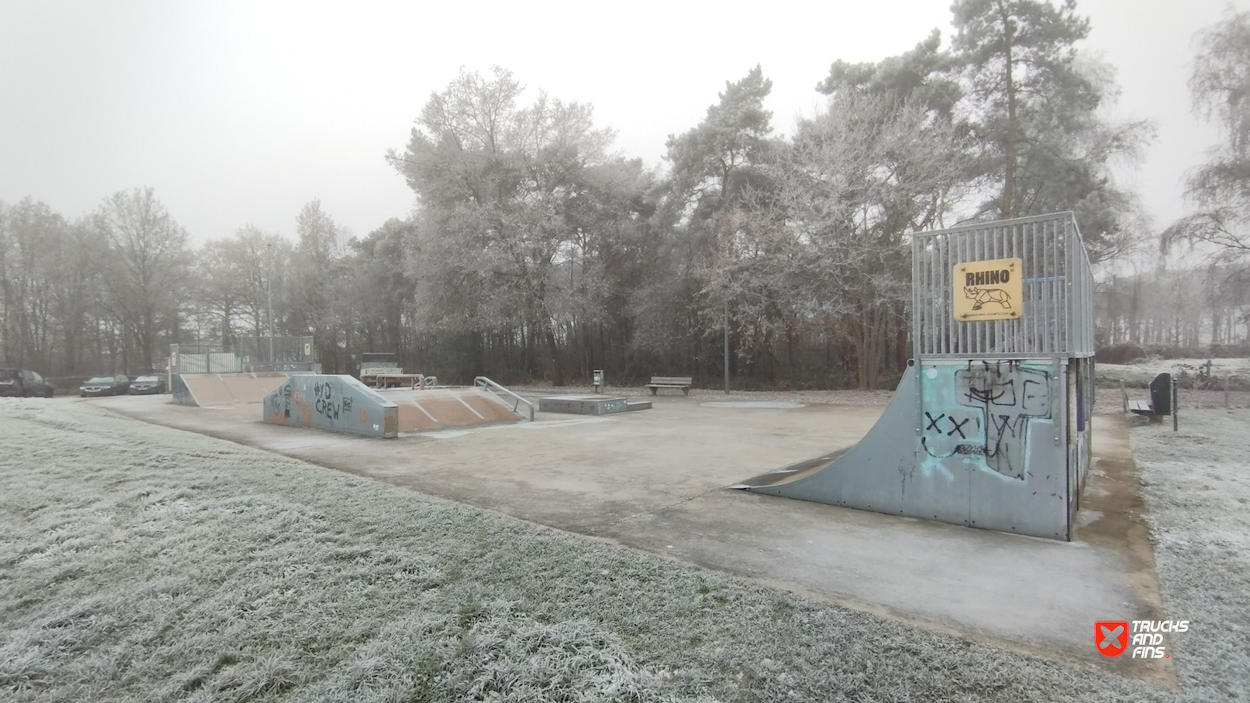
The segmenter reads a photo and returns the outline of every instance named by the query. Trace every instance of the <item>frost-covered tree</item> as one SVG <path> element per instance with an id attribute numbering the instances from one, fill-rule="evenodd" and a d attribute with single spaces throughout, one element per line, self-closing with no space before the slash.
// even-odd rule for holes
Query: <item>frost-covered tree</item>
<path id="1" fill-rule="evenodd" d="M 924 103 L 864 90 L 839 90 L 822 113 L 802 123 L 784 166 L 779 171 L 779 203 L 785 214 L 784 228 L 793 240 L 790 266 L 797 308 L 820 329 L 853 345 L 858 385 L 861 389 L 875 388 L 882 368 L 887 341 L 904 330 L 910 291 L 909 234 L 933 227 L 958 193 L 965 168 L 960 143 L 948 121 L 936 119 Z"/>
<path id="2" fill-rule="evenodd" d="M 708 107 L 704 120 L 683 134 L 668 137 L 666 158 L 671 166 L 663 191 L 658 223 L 668 235 L 663 254 L 644 284 L 633 293 L 631 304 L 640 323 L 636 344 L 661 358 L 661 365 L 675 372 L 688 372 L 709 356 L 718 367 L 721 353 L 710 354 L 706 343 L 710 332 L 721 329 L 723 307 L 731 294 L 722 275 L 731 268 L 732 240 L 751 217 L 749 210 L 757 207 L 762 193 L 768 189 L 764 166 L 773 160 L 782 142 L 772 137 L 771 112 L 763 107 L 772 85 L 758 65 L 737 82 L 727 82 L 716 103 Z M 739 330 L 735 337 L 747 338 L 770 332 L 766 327 Z M 734 315 L 736 320 L 750 326 L 751 315 Z M 735 299 L 728 304 L 732 307 L 748 302 Z M 714 335 L 718 347 L 722 336 Z"/>
<path id="3" fill-rule="evenodd" d="M 318 355 L 323 368 L 328 372 L 345 371 L 348 365 L 346 348 L 351 341 L 343 338 L 351 328 L 340 315 L 341 307 L 337 304 L 344 294 L 346 270 L 345 249 L 349 233 L 324 211 L 319 200 L 313 199 L 302 208 L 296 219 L 296 240 L 288 263 L 282 270 L 284 285 L 283 305 L 285 332 L 294 335 L 312 334 L 318 347 Z"/>
<path id="4" fill-rule="evenodd" d="M 200 312 L 211 316 L 224 344 L 243 336 L 258 338 L 269 334 L 270 322 L 268 318 L 269 288 L 288 265 L 292 248 L 290 242 L 279 235 L 264 232 L 252 225 L 245 225 L 230 238 L 209 240 L 196 253 L 196 299 Z M 282 290 L 275 288 L 276 301 L 283 301 Z"/>
<path id="5" fill-rule="evenodd" d="M 1208 161 L 1190 174 L 1187 181 L 1187 194 L 1196 211 L 1175 223 L 1164 234 L 1164 244 L 1182 240 L 1214 246 L 1226 261 L 1243 264 L 1250 259 L 1250 11 L 1228 14 L 1223 20 L 1199 33 L 1197 39 L 1199 50 L 1189 84 L 1195 111 L 1214 122 L 1220 128 L 1221 142 L 1209 151 Z"/>
<path id="6" fill-rule="evenodd" d="M 601 178 L 606 169 L 631 167 L 606 152 L 614 134 L 594 125 L 592 106 L 558 100 L 539 92 L 530 104 L 522 104 L 523 88 L 508 71 L 497 67 L 489 77 L 465 71 L 444 90 L 431 96 L 420 113 L 406 149 L 388 157 L 417 194 L 420 208 L 409 250 L 411 273 L 418 286 L 416 317 L 422 327 L 434 334 L 469 333 L 471 367 L 485 368 L 485 346 L 514 345 L 523 350 L 526 367 L 541 353 L 554 384 L 564 384 L 566 361 L 562 352 L 579 303 L 586 300 L 579 289 L 576 261 L 591 247 L 587 240 L 605 235 L 620 218 L 631 218 L 639 212 L 637 179 Z"/>

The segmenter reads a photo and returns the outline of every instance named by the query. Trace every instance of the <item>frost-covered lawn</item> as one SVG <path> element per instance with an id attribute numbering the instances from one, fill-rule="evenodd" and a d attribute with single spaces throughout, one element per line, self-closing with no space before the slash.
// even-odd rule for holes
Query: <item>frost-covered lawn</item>
<path id="1" fill-rule="evenodd" d="M 1189 634 L 1177 639 L 1177 667 L 1183 684 L 1199 700 L 1250 699 L 1250 410 L 1192 410 L 1182 414 L 1180 432 L 1173 433 L 1169 424 L 1134 427 L 1131 437 L 1149 517 L 1164 600 L 1171 618 L 1192 620 Z"/>
<path id="2" fill-rule="evenodd" d="M 1211 361 L 1209 389 L 1220 389 L 1226 376 L 1235 389 L 1250 383 L 1250 359 L 1239 358 L 1214 359 L 1150 359 L 1131 364 L 1096 364 L 1096 375 L 1099 382 L 1108 386 L 1117 385 L 1122 379 L 1128 387 L 1145 387 L 1158 373 L 1167 372 L 1177 377 L 1183 374 L 1193 378 L 1198 375 L 1200 367 Z"/>
<path id="3" fill-rule="evenodd" d="M 1060 664 L 968 642 L 768 587 L 208 438 L 111 416 L 75 401 L 0 400 L 0 699 L 8 701 L 445 701 L 449 700 L 1016 701 L 1172 700 L 1172 695 L 1084 666 Z M 1159 558 L 1174 612 L 1195 619 L 1226 613 L 1244 618 L 1246 583 L 1225 570 L 1244 563 L 1244 524 L 1202 513 L 1207 526 L 1186 525 L 1163 504 L 1164 549 L 1176 553 Z M 1190 638 L 1184 672 L 1197 701 L 1244 684 L 1244 663 Z M 1169 583 L 1196 549 L 1204 558 L 1219 543 L 1223 561 Z M 1223 677 L 1207 688 L 1197 676 Z M 1233 507 L 1211 499 L 1211 512 Z M 1243 562 L 1230 554 L 1240 543 Z"/>

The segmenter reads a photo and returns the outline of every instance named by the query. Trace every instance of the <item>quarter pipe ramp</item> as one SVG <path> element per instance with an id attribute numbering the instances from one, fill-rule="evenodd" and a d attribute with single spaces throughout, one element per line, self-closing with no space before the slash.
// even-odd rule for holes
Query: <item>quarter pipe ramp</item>
<path id="1" fill-rule="evenodd" d="M 213 373 L 173 374 L 171 386 L 173 402 L 184 405 L 208 407 L 258 403 L 263 402 L 267 395 L 294 374 L 284 372 L 259 372 L 255 373 Z"/>

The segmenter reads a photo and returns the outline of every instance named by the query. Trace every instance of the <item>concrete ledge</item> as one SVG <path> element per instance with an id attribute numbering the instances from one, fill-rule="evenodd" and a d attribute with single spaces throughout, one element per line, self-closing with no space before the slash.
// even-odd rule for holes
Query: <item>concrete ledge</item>
<path id="1" fill-rule="evenodd" d="M 538 411 L 590 415 L 603 415 L 624 412 L 628 410 L 626 398 L 622 397 L 582 396 L 557 396 L 540 398 Z"/>

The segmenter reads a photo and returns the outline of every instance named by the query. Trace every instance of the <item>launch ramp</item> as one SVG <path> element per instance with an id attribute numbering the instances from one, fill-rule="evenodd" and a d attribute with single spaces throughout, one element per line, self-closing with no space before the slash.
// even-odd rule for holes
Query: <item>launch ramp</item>
<path id="1" fill-rule="evenodd" d="M 269 393 L 263 405 L 262 420 L 267 423 L 289 426 L 311 428 L 369 436 L 392 438 L 398 436 L 398 406 L 351 376 L 339 375 L 307 374 L 292 377 Z"/>
<path id="2" fill-rule="evenodd" d="M 1072 521 L 1089 462 L 1093 372 L 1092 275 L 1072 214 L 1060 214 L 973 225 L 916 235 L 913 239 L 913 339 L 916 352 L 884 414 L 864 438 L 851 448 L 764 474 L 734 486 L 742 490 L 1054 539 L 1070 539 Z"/>
<path id="3" fill-rule="evenodd" d="M 480 425 L 518 422 L 528 418 L 496 395 L 480 387 L 441 387 L 432 389 L 404 390 L 393 390 L 384 392 L 383 397 L 397 404 L 399 415 L 399 432 L 411 432 L 462 428 Z"/>
<path id="4" fill-rule="evenodd" d="M 182 405 L 207 407 L 259 403 L 271 392 L 294 374 L 283 372 L 260 372 L 256 373 L 172 373 L 171 388 L 174 402 Z"/>

